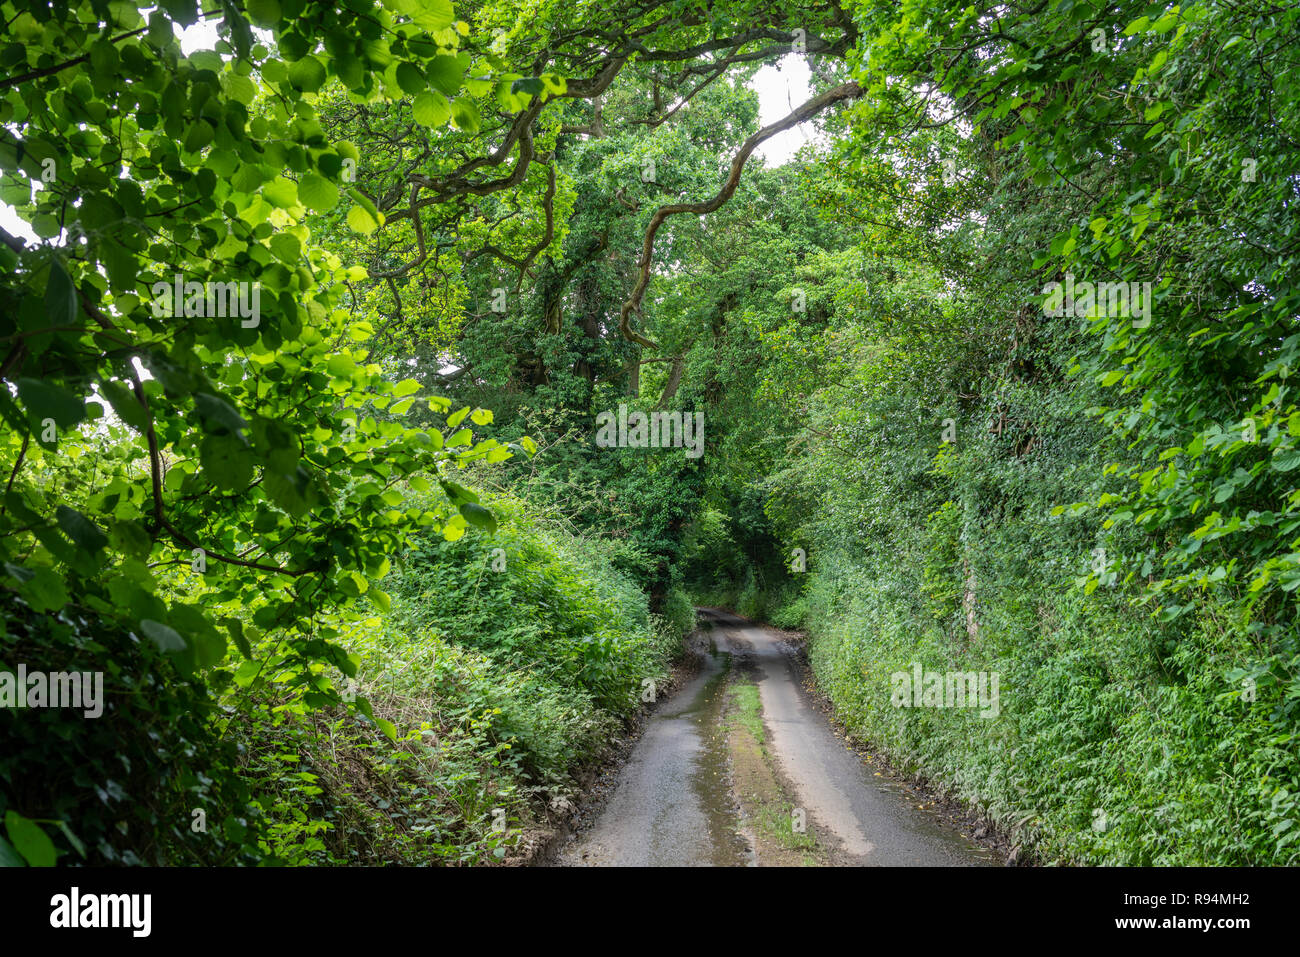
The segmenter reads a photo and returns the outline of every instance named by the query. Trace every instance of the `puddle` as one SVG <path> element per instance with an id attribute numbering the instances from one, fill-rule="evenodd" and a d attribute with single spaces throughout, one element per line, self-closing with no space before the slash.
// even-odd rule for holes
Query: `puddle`
<path id="1" fill-rule="evenodd" d="M 691 721 L 701 742 L 690 783 L 706 822 L 711 851 L 709 863 L 715 866 L 750 866 L 753 862 L 753 853 L 747 842 L 737 831 L 739 810 L 733 802 L 730 784 L 729 750 L 722 716 L 726 703 L 726 689 L 732 664 L 732 656 L 719 648 L 710 635 L 705 673 L 712 672 L 689 706 L 677 715 Z M 655 837 L 671 841 L 671 835 L 663 834 Z"/>

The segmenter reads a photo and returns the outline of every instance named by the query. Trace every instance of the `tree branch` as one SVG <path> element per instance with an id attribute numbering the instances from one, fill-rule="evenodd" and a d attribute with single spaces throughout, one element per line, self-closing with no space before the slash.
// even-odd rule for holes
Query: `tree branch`
<path id="1" fill-rule="evenodd" d="M 732 161 L 729 176 L 717 194 L 711 199 L 703 202 L 670 204 L 659 207 L 654 213 L 646 230 L 639 266 L 638 280 L 630 296 L 621 308 L 619 326 L 624 337 L 647 348 L 657 349 L 657 345 L 631 328 L 630 317 L 633 311 L 638 311 L 650 278 L 656 234 L 668 216 L 683 213 L 702 215 L 716 211 L 734 195 L 746 162 L 758 145 L 776 134 L 793 127 L 816 115 L 828 106 L 861 95 L 861 87 L 855 82 L 849 82 L 834 88 L 804 103 L 782 119 L 758 131 L 746 140 Z"/>

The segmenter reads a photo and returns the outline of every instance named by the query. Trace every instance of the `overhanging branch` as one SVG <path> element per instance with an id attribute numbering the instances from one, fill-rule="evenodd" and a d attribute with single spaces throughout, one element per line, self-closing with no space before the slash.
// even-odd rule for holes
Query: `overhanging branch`
<path id="1" fill-rule="evenodd" d="M 668 216 L 685 213 L 704 215 L 715 211 L 729 200 L 738 186 L 745 163 L 756 148 L 764 141 L 813 117 L 830 105 L 862 95 L 861 87 L 855 82 L 849 82 L 829 90 L 799 106 L 785 117 L 751 135 L 743 144 L 732 161 L 729 175 L 719 192 L 712 198 L 704 202 L 670 204 L 659 207 L 654 213 L 646 230 L 639 266 L 638 280 L 631 294 L 620 310 L 620 330 L 625 338 L 646 348 L 657 348 L 656 344 L 631 328 L 630 315 L 639 309 L 650 278 L 656 234 Z"/>

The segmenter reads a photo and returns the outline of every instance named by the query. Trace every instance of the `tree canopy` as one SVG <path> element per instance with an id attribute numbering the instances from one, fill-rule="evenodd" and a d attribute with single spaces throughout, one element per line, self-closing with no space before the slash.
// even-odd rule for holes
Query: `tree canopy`
<path id="1" fill-rule="evenodd" d="M 826 629 L 856 588 L 869 614 L 943 654 L 1065 669 L 1054 643 L 1105 628 L 1089 664 L 1114 681 L 1204 687 L 1203 722 L 1225 721 L 1248 687 L 1269 705 L 1258 726 L 1232 724 L 1233 771 L 1249 778 L 1251 837 L 1201 860 L 1260 861 L 1296 837 L 1296 590 L 1300 583 L 1300 414 L 1288 376 L 1300 365 L 1298 8 L 1273 2 L 1042 0 L 1033 3 L 467 0 L 61 2 L 0 0 L 0 199 L 25 225 L 0 232 L 0 586 L 14 648 L 83 647 L 89 622 L 105 623 L 116 668 L 140 647 L 209 704 L 273 685 L 308 711 L 352 706 L 396 742 L 401 728 L 347 688 L 365 657 L 349 642 L 359 620 L 398 615 L 387 591 L 439 602 L 401 576 L 416 553 L 456 562 L 501 529 L 493 498 L 502 494 L 604 549 L 600 574 L 634 574 L 655 614 L 681 612 L 683 585 Z M 595 449 L 593 417 L 625 404 L 640 411 L 703 413 L 704 457 Z M 1037 712 L 950 774 L 1010 818 L 1030 799 L 989 756 L 996 743 L 1030 744 Z M 762 126 L 754 76 L 793 57 L 810 65 L 808 95 Z M 584 641 L 578 679 L 604 708 L 635 687 L 614 646 Z M 839 705 L 867 681 L 851 647 L 835 644 L 817 664 Z M 800 124 L 818 134 L 790 163 L 767 165 L 761 147 Z M 1052 854 L 1103 854 L 1072 839 L 1034 796 Z M 1143 863 L 1169 853 L 1149 823 L 1133 823 L 1125 846 Z M 1221 782 L 1225 772 L 1204 743 L 1186 780 Z M 911 725 L 896 746 L 924 763 L 937 740 Z M 887 737 L 884 721 L 863 705 L 862 728 Z M 460 616 L 455 627 L 486 634 L 484 619 Z"/>

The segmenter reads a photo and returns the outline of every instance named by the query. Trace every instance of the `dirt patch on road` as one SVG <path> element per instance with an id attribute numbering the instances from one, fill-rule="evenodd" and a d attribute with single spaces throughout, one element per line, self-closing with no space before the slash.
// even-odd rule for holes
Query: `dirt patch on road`
<path id="1" fill-rule="evenodd" d="M 767 749 L 760 701 L 756 686 L 744 675 L 736 675 L 728 691 L 728 706 L 725 719 L 732 770 L 734 793 L 740 805 L 744 831 L 753 848 L 757 866 L 816 866 L 829 863 L 828 854 L 816 839 L 816 825 L 803 810 L 795 807 L 791 796 L 793 792 L 783 779 Z"/>

